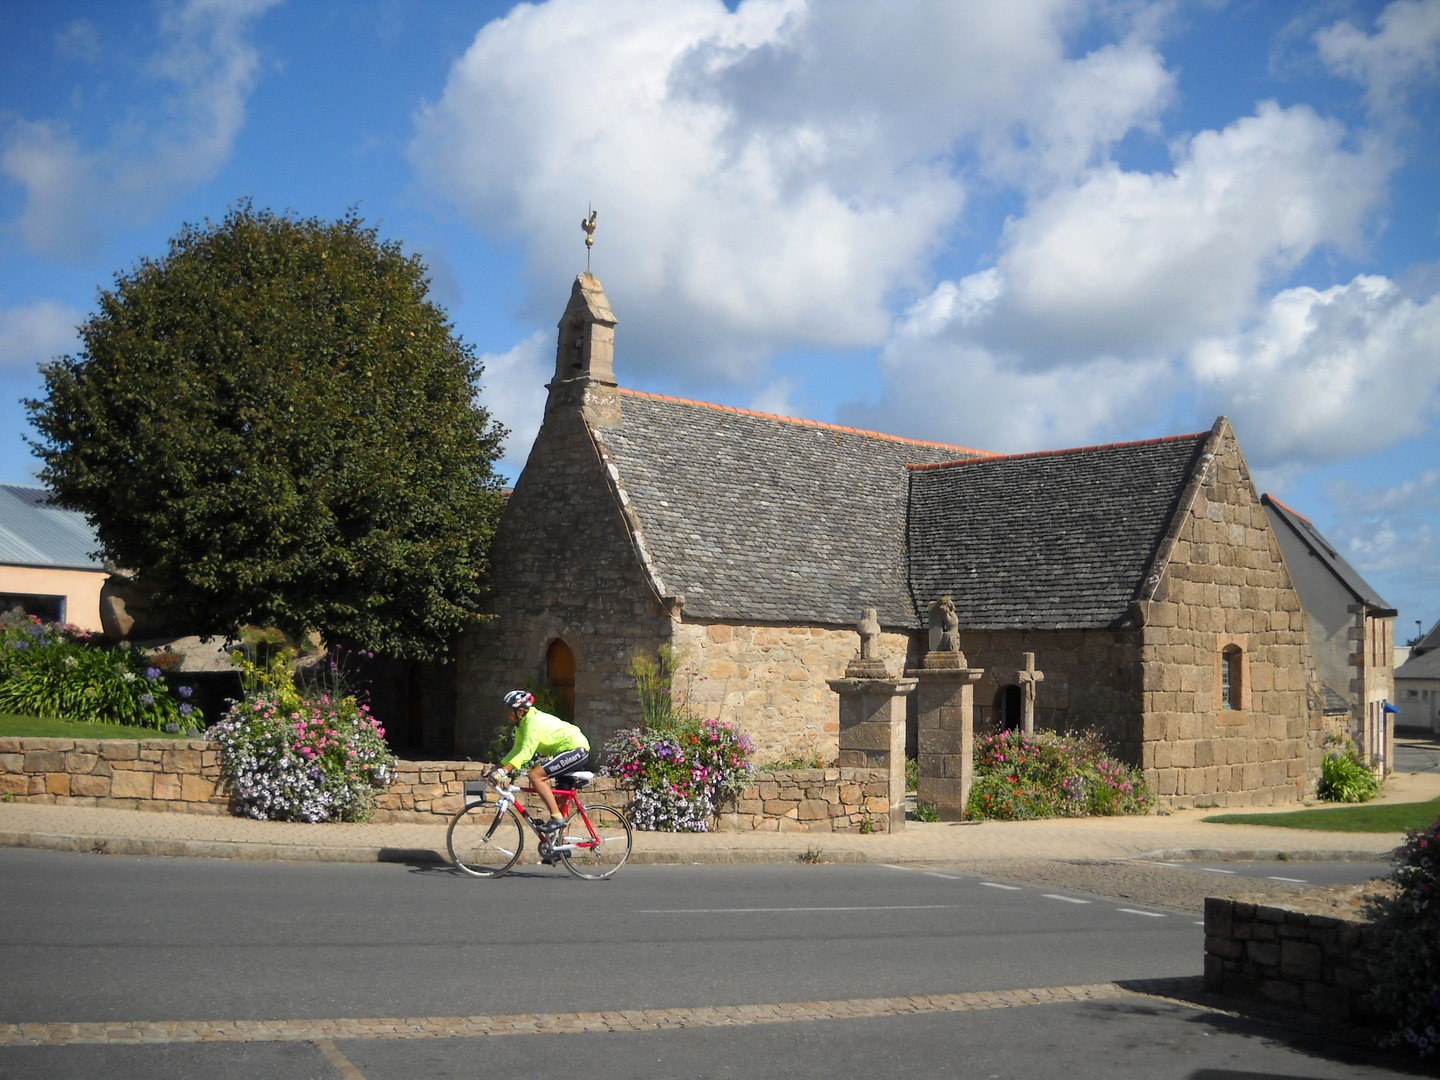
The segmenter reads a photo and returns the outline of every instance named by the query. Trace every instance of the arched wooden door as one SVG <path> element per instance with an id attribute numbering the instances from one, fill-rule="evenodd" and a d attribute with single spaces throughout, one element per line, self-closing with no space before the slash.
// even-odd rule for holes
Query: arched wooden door
<path id="1" fill-rule="evenodd" d="M 549 646 L 546 656 L 546 682 L 555 694 L 558 716 L 573 723 L 575 714 L 575 661 L 573 652 L 563 640 L 557 638 Z"/>

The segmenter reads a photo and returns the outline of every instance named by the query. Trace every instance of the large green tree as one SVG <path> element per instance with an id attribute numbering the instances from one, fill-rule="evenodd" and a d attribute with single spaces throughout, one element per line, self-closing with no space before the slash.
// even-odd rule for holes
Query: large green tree
<path id="1" fill-rule="evenodd" d="M 489 543 L 502 501 L 493 466 L 505 433 L 475 401 L 481 366 L 428 296 L 424 265 L 351 214 L 335 222 L 275 215 L 242 202 L 219 223 L 184 227 L 160 259 L 145 258 L 99 295 L 99 311 L 82 326 L 83 349 L 43 367 L 47 397 L 25 403 L 42 438 L 31 445 L 45 463 L 41 475 L 63 505 L 82 511 L 96 528 L 104 554 L 158 590 L 152 604 L 178 627 L 208 633 L 232 632 L 244 624 L 274 625 L 295 634 L 317 629 L 330 641 L 416 659 L 444 656 L 456 633 L 475 620 Z"/>

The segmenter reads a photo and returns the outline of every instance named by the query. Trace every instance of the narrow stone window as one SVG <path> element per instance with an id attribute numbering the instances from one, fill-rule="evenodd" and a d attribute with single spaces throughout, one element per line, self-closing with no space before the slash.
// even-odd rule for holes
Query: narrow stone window
<path id="1" fill-rule="evenodd" d="M 1226 710 L 1237 710 L 1241 708 L 1242 692 L 1242 650 L 1237 646 L 1231 645 L 1224 648 L 1222 655 L 1221 671 L 1222 685 L 1222 707 Z"/>
<path id="2" fill-rule="evenodd" d="M 555 694 L 557 711 L 562 719 L 573 722 L 575 713 L 575 660 L 573 652 L 563 640 L 555 639 L 549 646 L 546 656 L 546 682 Z"/>

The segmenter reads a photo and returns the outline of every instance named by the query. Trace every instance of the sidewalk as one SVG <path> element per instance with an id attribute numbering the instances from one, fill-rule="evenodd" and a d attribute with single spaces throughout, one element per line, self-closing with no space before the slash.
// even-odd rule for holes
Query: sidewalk
<path id="1" fill-rule="evenodd" d="M 992 858 L 1108 860 L 1142 857 L 1231 859 L 1273 858 L 1282 851 L 1294 859 L 1383 857 L 1402 841 L 1402 834 L 1339 833 L 1269 827 L 1210 824 L 1200 820 L 1216 810 L 1181 810 L 1166 816 L 1066 819 L 1024 822 L 910 823 L 898 834 L 796 833 L 636 834 L 632 863 L 792 862 L 816 848 L 824 861 L 923 864 Z M 300 861 L 445 862 L 445 824 L 299 824 L 255 821 L 234 817 L 13 803 L 0 805 L 0 846 L 103 853 Z M 1440 797 L 1440 774 L 1415 773 L 1392 776 L 1379 802 L 1419 802 Z M 526 861 L 534 861 L 534 844 L 527 844 Z"/>

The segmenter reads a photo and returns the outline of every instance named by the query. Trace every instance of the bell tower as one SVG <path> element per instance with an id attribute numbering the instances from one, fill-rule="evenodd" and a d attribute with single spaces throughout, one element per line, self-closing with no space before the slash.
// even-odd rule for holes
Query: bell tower
<path id="1" fill-rule="evenodd" d="M 617 322 L 600 281 L 587 271 L 576 277 L 569 302 L 559 322 L 555 374 L 548 388 L 547 414 L 557 409 L 580 407 L 592 424 L 610 427 L 619 421 L 619 408 L 613 366 L 614 330 Z"/>

